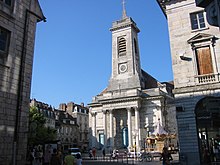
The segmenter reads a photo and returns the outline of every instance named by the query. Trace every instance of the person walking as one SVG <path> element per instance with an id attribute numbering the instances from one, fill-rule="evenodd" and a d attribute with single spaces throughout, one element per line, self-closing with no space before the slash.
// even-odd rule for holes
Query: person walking
<path id="1" fill-rule="evenodd" d="M 90 159 L 93 157 L 92 150 L 91 148 L 89 151 L 89 155 Z"/>
<path id="2" fill-rule="evenodd" d="M 82 165 L 82 159 L 80 154 L 78 153 L 76 156 L 76 165 Z"/>
<path id="3" fill-rule="evenodd" d="M 43 165 L 49 165 L 50 163 L 51 155 L 51 151 L 49 147 L 47 147 L 44 154 L 44 161 Z"/>
<path id="4" fill-rule="evenodd" d="M 106 156 L 105 152 L 105 148 L 104 147 L 102 151 L 103 159 L 104 161 L 105 159 L 105 154 Z"/>
<path id="5" fill-rule="evenodd" d="M 53 150 L 53 153 L 51 157 L 50 164 L 51 165 L 61 165 L 61 161 L 57 153 L 57 149 L 55 147 Z"/>
<path id="6" fill-rule="evenodd" d="M 64 158 L 64 165 L 75 165 L 75 160 L 74 156 L 71 155 L 71 150 L 69 150 L 68 153 Z"/>
<path id="7" fill-rule="evenodd" d="M 171 154 L 169 152 L 167 147 L 164 147 L 162 152 L 163 164 L 164 165 L 170 165 L 170 160 L 173 160 Z"/>
<path id="8" fill-rule="evenodd" d="M 96 150 L 94 146 L 92 150 L 93 158 L 94 159 L 96 159 Z"/>

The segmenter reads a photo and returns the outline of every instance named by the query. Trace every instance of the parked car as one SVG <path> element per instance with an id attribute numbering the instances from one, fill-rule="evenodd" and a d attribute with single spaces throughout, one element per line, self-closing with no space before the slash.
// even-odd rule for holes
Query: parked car
<path id="1" fill-rule="evenodd" d="M 72 154 L 75 158 L 77 154 L 80 154 L 81 155 L 80 149 L 78 148 L 70 148 L 68 149 L 71 153 L 71 156 Z"/>

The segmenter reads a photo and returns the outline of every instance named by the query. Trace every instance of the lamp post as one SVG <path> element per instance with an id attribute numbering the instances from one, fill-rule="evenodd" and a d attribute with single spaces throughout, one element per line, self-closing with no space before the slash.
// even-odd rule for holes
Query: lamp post
<path id="1" fill-rule="evenodd" d="M 137 158 L 137 149 L 136 142 L 136 138 L 138 135 L 138 130 L 136 130 L 133 132 L 133 136 L 135 140 L 134 146 L 135 158 Z"/>
<path id="2" fill-rule="evenodd" d="M 144 140 L 144 151 L 146 154 L 146 147 L 148 151 L 148 146 L 147 141 L 149 137 L 149 129 L 148 125 L 145 125 L 146 132 L 146 136 Z"/>

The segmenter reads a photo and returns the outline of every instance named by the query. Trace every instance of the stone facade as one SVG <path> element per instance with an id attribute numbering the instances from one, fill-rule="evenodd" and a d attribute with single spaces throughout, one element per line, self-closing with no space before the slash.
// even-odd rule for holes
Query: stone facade
<path id="1" fill-rule="evenodd" d="M 220 45 L 219 36 L 220 38 L 219 28 L 211 26 L 206 22 L 206 14 L 203 8 L 196 7 L 195 0 L 158 0 L 159 3 L 167 18 L 169 30 L 169 34 L 171 51 L 174 80 L 174 90 L 175 102 L 177 109 L 177 117 L 180 148 L 180 161 L 189 165 L 201 164 L 206 162 L 205 153 L 206 149 L 210 153 L 212 162 L 216 161 L 220 161 L 216 153 L 213 153 L 213 139 L 217 138 L 215 136 L 220 133 L 219 116 L 220 118 L 220 108 L 215 105 L 220 105 L 219 99 L 220 93 L 219 73 L 220 65 Z"/>
<path id="2" fill-rule="evenodd" d="M 78 147 L 83 151 L 84 151 L 88 150 L 89 134 L 88 135 L 89 131 L 89 109 L 86 107 L 85 107 L 83 103 L 81 105 L 73 103 L 73 102 L 66 103 L 68 104 L 63 103 L 59 105 L 59 109 L 64 110 L 68 113 L 74 118 L 76 119 L 76 124 L 77 124 L 79 128 L 78 129 L 79 132 L 77 142 L 77 147 Z"/>
<path id="3" fill-rule="evenodd" d="M 79 147 L 79 127 L 77 123 L 77 119 L 71 116 L 68 112 L 56 109 L 54 111 L 56 118 L 56 123 L 57 137 L 58 143 L 65 153 L 66 152 L 68 151 L 68 148 L 75 147 Z"/>
<path id="4" fill-rule="evenodd" d="M 45 125 L 45 127 L 47 127 L 55 129 L 55 123 L 56 119 L 55 117 L 54 108 L 53 108 L 47 104 L 36 100 L 37 99 L 32 99 L 30 103 L 31 108 L 32 107 L 36 107 L 37 108 L 39 113 L 42 113 L 46 120 Z"/>
<path id="5" fill-rule="evenodd" d="M 175 107 L 172 103 L 173 99 L 171 91 L 173 86 L 169 83 L 161 83 L 147 73 L 141 70 L 138 40 L 138 34 L 139 30 L 135 22 L 123 12 L 123 18 L 114 22 L 112 28 L 110 29 L 112 33 L 112 74 L 107 88 L 101 93 L 93 98 L 92 102 L 88 105 L 90 108 L 89 118 L 90 136 L 91 134 L 90 143 L 90 147 L 95 147 L 99 149 L 105 148 L 110 150 L 124 148 L 131 150 L 135 149 L 139 152 L 144 147 L 145 139 L 148 133 L 151 134 L 156 128 L 159 118 L 162 125 L 169 133 L 176 133 Z"/>
<path id="6" fill-rule="evenodd" d="M 37 0 L 27 0 L 23 1 L 9 0 L 0 1 L 0 72 L 0 146 L 0 162 L 4 162 L 5 165 L 16 163 L 20 165 L 25 164 L 26 156 L 28 124 L 28 118 L 30 93 L 33 59 L 36 24 L 37 22 L 45 19 L 42 13 L 41 9 Z"/>

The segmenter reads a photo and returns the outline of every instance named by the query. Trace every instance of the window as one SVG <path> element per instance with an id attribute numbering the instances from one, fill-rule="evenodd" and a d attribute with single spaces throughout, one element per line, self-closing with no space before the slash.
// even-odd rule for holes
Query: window
<path id="1" fill-rule="evenodd" d="M 12 0 L 0 0 L 2 2 L 9 6 L 13 5 L 12 4 Z"/>
<path id="2" fill-rule="evenodd" d="M 194 54 L 193 62 L 194 60 L 195 82 L 198 84 L 205 84 L 209 83 L 218 82 L 219 80 L 219 76 L 217 68 L 215 52 L 216 50 L 214 49 L 215 43 L 217 38 L 214 36 L 209 34 L 201 33 L 200 33 L 188 40 L 189 45 L 190 43 Z"/>
<path id="3" fill-rule="evenodd" d="M 118 43 L 118 55 L 126 55 L 126 41 L 124 37 L 120 37 L 122 38 L 119 38 Z"/>
<path id="4" fill-rule="evenodd" d="M 8 53 L 8 49 L 9 41 L 10 32 L 5 29 L 1 27 L 0 28 L 0 56 L 5 55 Z"/>
<path id="5" fill-rule="evenodd" d="M 211 74 L 213 73 L 213 67 L 211 55 L 210 48 L 208 45 L 207 47 L 197 48 L 196 51 L 197 67 L 198 71 L 198 75 Z"/>
<path id="6" fill-rule="evenodd" d="M 206 27 L 205 22 L 204 16 L 204 12 L 202 11 L 196 13 L 192 13 L 190 14 L 191 26 L 192 30 L 194 30 L 201 29 Z"/>

